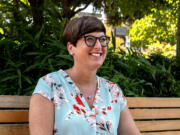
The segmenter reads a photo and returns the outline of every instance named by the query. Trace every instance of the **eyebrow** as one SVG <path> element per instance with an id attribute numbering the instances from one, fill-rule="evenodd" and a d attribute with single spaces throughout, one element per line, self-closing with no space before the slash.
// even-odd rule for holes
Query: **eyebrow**
<path id="1" fill-rule="evenodd" d="M 98 37 L 102 37 L 107 35 L 96 36 L 90 35 L 89 35 L 85 35 L 83 36 L 87 36 Z"/>

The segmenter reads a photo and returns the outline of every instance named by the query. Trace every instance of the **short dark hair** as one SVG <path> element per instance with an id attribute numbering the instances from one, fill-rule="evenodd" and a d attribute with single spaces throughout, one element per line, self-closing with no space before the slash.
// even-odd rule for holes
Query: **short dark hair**
<path id="1" fill-rule="evenodd" d="M 67 42 L 69 42 L 73 44 L 75 47 L 76 45 L 76 43 L 79 38 L 84 35 L 88 33 L 95 32 L 104 32 L 106 35 L 106 30 L 104 24 L 97 18 L 93 16 L 81 16 L 83 17 L 79 17 L 75 18 L 72 20 L 67 24 L 63 33 L 63 41 L 66 46 Z"/>

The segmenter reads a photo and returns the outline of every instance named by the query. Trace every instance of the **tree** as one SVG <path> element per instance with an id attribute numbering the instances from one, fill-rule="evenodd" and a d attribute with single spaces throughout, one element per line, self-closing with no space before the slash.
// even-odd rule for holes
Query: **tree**
<path id="1" fill-rule="evenodd" d="M 131 26 L 136 19 L 139 19 L 151 13 L 152 13 L 152 8 L 154 8 L 158 10 L 162 8 L 171 8 L 171 3 L 173 3 L 177 1 L 175 0 L 141 0 L 143 1 L 135 0 L 97 0 L 85 0 L 87 1 L 81 0 L 74 1 L 70 0 L 57 0 L 53 1 L 49 0 L 13 0 L 6 2 L 3 0 L 2 4 L 7 3 L 9 4 L 6 4 L 12 7 L 13 7 L 13 11 L 12 15 L 13 15 L 16 22 L 20 21 L 24 23 L 33 24 L 33 27 L 32 32 L 35 33 L 39 32 L 42 27 L 43 26 L 52 24 L 52 22 L 49 22 L 49 18 L 51 18 L 54 16 L 55 19 L 53 21 L 62 22 L 68 23 L 71 18 L 91 4 L 94 6 L 94 11 L 98 10 L 106 13 L 107 17 L 108 23 L 112 25 L 120 25 L 122 22 L 130 26 Z M 23 14 L 22 5 L 27 8 L 28 8 L 28 13 L 30 14 L 23 16 Z M 180 43 L 179 42 L 179 38 L 180 34 L 178 34 L 179 32 L 177 34 L 177 43 Z M 177 44 L 177 55 L 179 51 L 180 45 L 178 44 Z M 29 19 L 27 22 L 27 15 Z M 179 28 L 178 31 L 180 31 Z"/>
<path id="2" fill-rule="evenodd" d="M 178 0 L 175 2 L 177 3 L 171 3 L 171 8 L 162 8 L 158 10 L 154 8 L 152 9 L 152 13 L 148 15 L 147 15 L 139 20 L 136 20 L 131 27 L 130 32 L 131 38 L 131 42 L 132 46 L 141 47 L 146 47 L 149 45 L 155 44 L 158 40 L 158 42 L 172 45 L 172 46 L 176 44 L 176 40 L 177 24 L 178 16 L 177 18 L 178 4 Z"/>
<path id="3" fill-rule="evenodd" d="M 178 29 L 177 34 L 177 41 L 176 54 L 177 57 L 180 57 L 180 0 L 179 0 L 178 9 L 178 21 L 177 25 Z"/>
<path id="4" fill-rule="evenodd" d="M 104 0 L 103 3 L 104 3 L 104 7 L 103 7 L 106 14 L 107 14 L 108 22 L 110 24 L 118 25 L 122 23 L 122 22 L 128 24 L 126 25 L 130 25 L 137 19 L 139 19 L 150 13 L 152 8 L 158 8 L 164 6 L 168 6 L 168 4 L 166 1 L 162 0 L 140 0 L 142 1 L 136 0 Z"/>
<path id="5" fill-rule="evenodd" d="M 58 9 L 62 11 L 62 16 L 57 17 L 61 20 L 65 17 L 67 23 L 74 15 L 88 7 L 91 3 L 94 7 L 94 10 L 103 10 L 104 8 L 104 12 L 107 14 L 108 22 L 109 23 L 113 25 L 122 24 L 120 23 L 125 22 L 131 24 L 134 20 L 142 18 L 145 15 L 151 12 L 152 7 L 168 6 L 167 2 L 163 0 L 145 0 L 141 1 L 137 0 L 128 0 L 130 1 L 124 0 L 85 0 L 87 1 L 81 0 L 74 1 L 70 0 L 56 0 L 50 2 L 54 3 L 54 8 L 55 6 L 58 13 Z M 27 0 L 29 1 L 32 12 L 34 23 L 37 27 L 37 28 L 42 25 L 44 21 L 43 10 L 45 3 L 49 3 L 49 0 Z M 17 2 L 18 4 L 18 0 L 13 0 Z"/>

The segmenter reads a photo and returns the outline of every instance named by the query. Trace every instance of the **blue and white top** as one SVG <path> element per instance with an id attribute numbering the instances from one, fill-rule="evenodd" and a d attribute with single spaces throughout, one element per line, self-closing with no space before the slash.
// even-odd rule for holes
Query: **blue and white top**
<path id="1" fill-rule="evenodd" d="M 40 94 L 51 101 L 55 105 L 54 135 L 86 135 L 84 134 L 93 135 L 117 135 L 117 130 L 119 123 L 120 116 L 120 112 L 126 107 L 127 102 L 120 88 L 115 84 L 103 78 L 97 76 L 98 86 L 93 105 L 92 110 L 89 106 L 87 102 L 81 93 L 79 89 L 67 73 L 62 70 L 58 70 L 60 71 L 50 73 L 39 79 L 39 80 L 33 94 Z"/>

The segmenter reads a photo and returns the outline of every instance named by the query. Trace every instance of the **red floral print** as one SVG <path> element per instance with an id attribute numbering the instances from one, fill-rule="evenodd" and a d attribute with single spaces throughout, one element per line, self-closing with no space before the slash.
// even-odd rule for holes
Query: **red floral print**
<path id="1" fill-rule="evenodd" d="M 83 109 L 80 110 L 85 114 L 86 114 L 86 111 Z"/>
<path id="2" fill-rule="evenodd" d="M 111 87 L 111 89 L 114 85 L 114 83 L 107 80 L 106 79 L 107 84 L 108 82 Z"/>
<path id="3" fill-rule="evenodd" d="M 117 98 L 118 97 L 120 93 L 119 90 L 116 94 Z"/>
<path id="4" fill-rule="evenodd" d="M 75 98 L 78 104 L 84 107 L 85 107 L 78 95 L 76 95 Z"/>
<path id="5" fill-rule="evenodd" d="M 108 114 L 104 111 L 102 111 L 103 116 L 104 115 L 106 115 Z"/>
<path id="6" fill-rule="evenodd" d="M 80 108 L 74 104 L 73 107 L 79 115 L 80 114 L 81 114 Z"/>
<path id="7" fill-rule="evenodd" d="M 81 114 L 82 111 L 85 115 L 86 113 L 86 111 L 84 109 L 80 108 L 74 104 L 73 107 L 79 115 L 80 114 Z"/>
<path id="8" fill-rule="evenodd" d="M 107 109 L 110 110 L 111 110 L 111 106 L 108 106 Z"/>
<path id="9" fill-rule="evenodd" d="M 115 103 L 117 103 L 117 100 L 114 100 Z"/>

